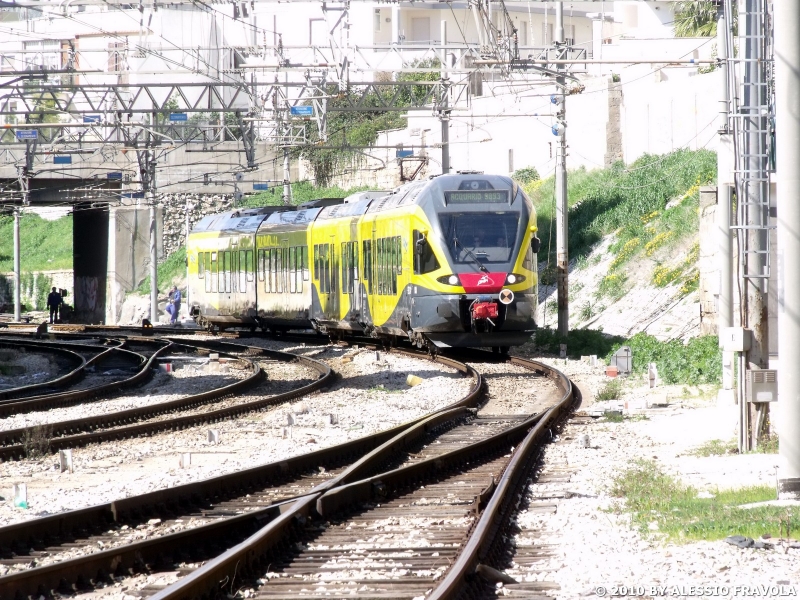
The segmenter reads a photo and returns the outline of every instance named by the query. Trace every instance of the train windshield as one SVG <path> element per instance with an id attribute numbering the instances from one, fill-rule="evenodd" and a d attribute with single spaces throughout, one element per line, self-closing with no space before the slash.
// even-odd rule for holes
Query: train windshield
<path id="1" fill-rule="evenodd" d="M 479 267 L 485 263 L 506 263 L 510 261 L 515 246 L 520 216 L 520 212 L 469 212 L 444 214 L 439 216 L 448 250 L 455 263 L 466 264 L 473 264 Z"/>

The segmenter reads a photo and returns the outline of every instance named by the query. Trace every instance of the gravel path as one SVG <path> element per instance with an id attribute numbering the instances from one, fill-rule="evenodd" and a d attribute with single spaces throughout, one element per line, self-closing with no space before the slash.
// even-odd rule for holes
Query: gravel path
<path id="1" fill-rule="evenodd" d="M 647 537 L 632 527 L 629 515 L 611 510 L 620 500 L 609 495 L 612 480 L 638 459 L 653 460 L 666 472 L 706 493 L 756 484 L 775 485 L 776 454 L 758 454 L 700 457 L 688 453 L 711 439 L 731 440 L 735 432 L 736 406 L 717 405 L 716 398 L 704 400 L 700 390 L 678 387 L 650 390 L 641 385 L 630 389 L 619 402 L 594 402 L 587 396 L 581 409 L 588 412 L 618 407 L 634 417 L 619 423 L 601 419 L 568 423 L 557 442 L 546 446 L 543 471 L 569 480 L 531 484 L 528 500 L 566 496 L 546 501 L 557 505 L 552 512 L 532 506 L 519 514 L 517 543 L 550 549 L 554 556 L 529 565 L 514 565 L 506 571 L 517 580 L 555 582 L 561 587 L 553 596 L 561 600 L 595 596 L 599 586 L 611 597 L 615 586 L 644 586 L 640 591 L 648 591 L 651 586 L 728 586 L 729 595 L 707 594 L 716 597 L 747 597 L 755 594 L 741 590 L 733 595 L 733 586 L 791 585 L 794 596 L 800 595 L 800 549 L 776 550 L 741 549 L 721 541 L 679 544 L 663 542 L 656 531 Z M 547 360 L 581 383 L 584 392 L 595 391 L 607 381 L 600 369 L 575 361 Z M 670 398 L 668 408 L 647 408 L 666 396 Z M 616 596 L 635 598 L 655 597 L 646 593 Z M 589 447 L 583 447 L 582 435 L 589 435 Z M 768 593 L 756 597 L 779 597 Z M 682 598 L 699 596 L 678 594 Z M 667 596 L 677 589 L 670 587 Z"/>
<path id="2" fill-rule="evenodd" d="M 296 352 L 312 355 L 325 361 L 343 377 L 333 387 L 291 404 L 251 413 L 215 426 L 220 432 L 220 445 L 209 445 L 206 426 L 155 435 L 151 437 L 101 444 L 73 450 L 74 473 L 59 473 L 56 456 L 0 464 L 0 478 L 4 483 L 2 493 L 7 501 L 0 503 L 0 526 L 11 523 L 143 493 L 277 460 L 364 436 L 410 420 L 446 405 L 467 393 L 471 381 L 451 369 L 429 361 L 388 353 L 353 348 L 323 347 L 294 347 Z M 13 483 L 27 483 L 29 510 L 14 509 L 9 500 Z M 180 453 L 192 453 L 190 468 L 179 469 Z M 405 384 L 408 373 L 418 375 L 424 382 L 414 387 Z M 264 346 L 288 348 L 286 344 L 263 342 Z M 300 366 L 293 363 L 287 366 L 296 373 Z M 294 421 L 294 426 L 287 425 L 290 412 Z M 330 414 L 336 415 L 336 424 L 331 424 Z"/>

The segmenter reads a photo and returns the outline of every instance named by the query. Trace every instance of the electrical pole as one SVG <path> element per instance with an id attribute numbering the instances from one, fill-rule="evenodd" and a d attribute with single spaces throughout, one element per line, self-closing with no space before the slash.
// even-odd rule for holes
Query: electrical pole
<path id="1" fill-rule="evenodd" d="M 780 204 L 777 224 L 778 248 L 778 293 L 779 357 L 781 367 L 778 379 L 778 398 L 780 457 L 778 475 L 778 499 L 800 499 L 800 374 L 796 367 L 800 362 L 800 318 L 798 311 L 800 304 L 800 274 L 794 262 L 800 253 L 800 176 L 796 167 L 800 159 L 800 117 L 797 112 L 797 99 L 800 95 L 800 75 L 797 70 L 800 58 L 800 6 L 797 2 L 776 2 L 774 6 L 775 30 L 775 75 L 776 119 L 780 120 L 781 128 L 776 140 L 777 182 Z"/>
<path id="2" fill-rule="evenodd" d="M 283 194 L 282 199 L 284 205 L 289 205 L 291 201 L 290 173 L 289 147 L 284 146 L 283 151 Z M 287 135 L 285 131 L 283 135 Z"/>
<path id="3" fill-rule="evenodd" d="M 733 327 L 733 274 L 731 224 L 732 207 L 731 202 L 732 164 L 722 158 L 730 154 L 732 159 L 733 140 L 729 125 L 729 106 L 730 100 L 728 70 L 728 30 L 724 4 L 720 4 L 718 16 L 717 31 L 718 38 L 717 42 L 722 84 L 720 104 L 720 123 L 719 134 L 720 138 L 718 166 L 717 209 L 718 244 L 717 253 L 719 257 L 720 277 L 718 316 L 718 327 L 721 335 L 722 329 Z M 733 372 L 734 352 L 724 351 L 722 357 L 722 390 L 733 390 Z"/>
<path id="4" fill-rule="evenodd" d="M 442 174 L 448 174 L 450 170 L 449 129 L 449 77 L 447 69 L 447 55 L 446 51 L 447 37 L 446 20 L 441 20 L 441 41 L 442 45 L 441 60 L 441 84 L 442 82 L 441 95 L 440 117 L 441 125 L 441 160 Z"/>
<path id="5" fill-rule="evenodd" d="M 190 299 L 190 286 L 188 285 L 189 279 L 189 255 L 188 242 L 190 231 L 190 212 L 191 206 L 188 193 L 186 196 L 185 219 L 185 241 L 184 245 L 186 252 L 186 273 L 187 277 L 186 302 L 187 310 L 191 308 Z"/>
<path id="6" fill-rule="evenodd" d="M 558 124 L 553 128 L 558 140 L 555 172 L 556 186 L 556 234 L 557 256 L 557 292 L 558 314 L 558 336 L 566 337 L 569 329 L 568 272 L 568 214 L 565 125 L 565 78 L 562 74 L 566 66 L 559 61 L 557 68 L 559 75 L 557 79 L 556 103 L 558 107 Z M 563 15 L 563 2 L 556 2 L 556 13 L 555 44 L 559 58 L 564 40 Z"/>
<path id="7" fill-rule="evenodd" d="M 150 320 L 154 326 L 158 321 L 158 299 L 157 262 L 158 258 L 157 245 L 157 218 L 155 189 L 156 185 L 156 159 L 154 150 L 145 150 L 143 160 L 144 164 L 143 177 L 143 184 L 146 202 L 149 206 L 150 228 L 149 234 L 150 250 L 150 303 Z"/>
<path id="8" fill-rule="evenodd" d="M 21 280 L 20 257 L 20 209 L 15 206 L 14 211 L 13 244 L 14 246 L 14 274 L 15 278 L 14 289 L 14 321 L 18 323 L 21 319 Z"/>
<path id="9" fill-rule="evenodd" d="M 15 206 L 14 213 L 13 240 L 14 268 L 14 318 L 15 322 L 21 321 L 21 268 L 20 245 L 20 209 Z M 26 140 L 25 166 L 17 166 L 18 172 L 18 183 L 20 187 L 23 207 L 30 205 L 30 176 L 33 166 L 33 159 L 37 141 Z"/>
<path id="10" fill-rule="evenodd" d="M 767 180 L 767 153 L 766 140 L 768 107 L 766 101 L 766 82 L 763 70 L 765 55 L 765 20 L 760 8 L 761 0 L 746 0 L 740 3 L 740 49 L 744 56 L 743 100 L 741 110 L 743 135 L 741 185 L 742 192 L 738 202 L 741 208 L 740 230 L 744 241 L 743 264 L 743 283 L 742 312 L 744 316 L 744 326 L 751 331 L 750 349 L 746 352 L 745 365 L 747 371 L 765 369 L 768 365 L 768 324 L 767 309 L 769 204 Z M 753 421 L 746 398 L 741 407 L 740 435 L 744 443 L 740 450 L 751 450 L 759 435 L 758 425 L 748 426 Z"/>

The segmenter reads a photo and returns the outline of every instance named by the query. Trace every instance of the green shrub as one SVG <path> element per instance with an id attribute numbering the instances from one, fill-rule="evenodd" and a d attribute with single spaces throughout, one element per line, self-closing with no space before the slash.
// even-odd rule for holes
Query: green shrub
<path id="1" fill-rule="evenodd" d="M 622 389 L 622 382 L 618 379 L 611 379 L 599 390 L 596 396 L 596 400 L 601 401 L 615 400 L 620 398 Z"/>
<path id="2" fill-rule="evenodd" d="M 624 343 L 616 344 L 605 358 L 609 361 L 611 356 L 621 345 L 630 346 L 632 354 L 632 367 L 634 373 L 645 373 L 649 363 L 656 363 L 660 377 L 666 384 L 690 384 L 719 383 L 722 374 L 721 357 L 717 336 L 704 336 L 693 338 L 685 345 L 679 339 L 663 342 L 645 333 L 638 333 Z"/>
<path id="3" fill-rule="evenodd" d="M 516 170 L 512 175 L 512 179 L 522 184 L 526 184 L 531 182 L 540 180 L 540 176 L 537 169 L 534 167 L 526 167 L 521 169 Z"/>
<path id="4" fill-rule="evenodd" d="M 592 355 L 605 356 L 615 344 L 619 345 L 623 338 L 616 336 L 610 336 L 598 330 L 586 329 L 578 329 L 570 330 L 565 338 L 558 335 L 556 330 L 548 328 L 539 328 L 534 335 L 534 346 L 544 352 L 557 355 L 560 351 L 560 344 L 567 343 L 567 356 L 574 358 L 584 355 Z"/>

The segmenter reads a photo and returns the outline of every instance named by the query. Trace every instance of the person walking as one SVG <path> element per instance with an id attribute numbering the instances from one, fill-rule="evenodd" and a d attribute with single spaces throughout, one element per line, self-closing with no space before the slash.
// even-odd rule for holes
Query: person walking
<path id="1" fill-rule="evenodd" d="M 170 294 L 170 301 L 172 305 L 173 309 L 171 312 L 171 324 L 176 324 L 179 314 L 181 303 L 181 293 L 176 286 L 174 286 Z"/>
<path id="2" fill-rule="evenodd" d="M 51 324 L 55 323 L 58 319 L 59 308 L 63 301 L 61 294 L 57 291 L 56 287 L 53 287 L 51 292 L 48 296 L 47 305 L 49 309 L 49 321 Z"/>

